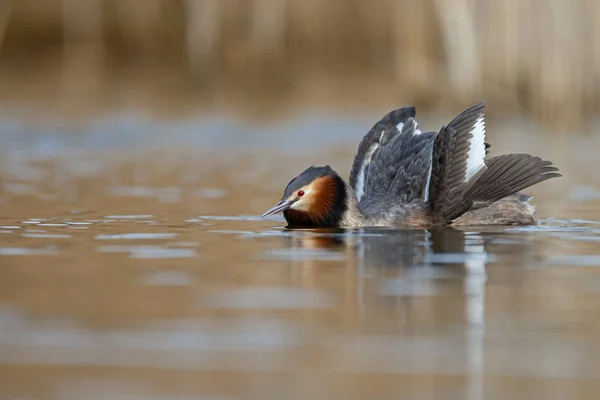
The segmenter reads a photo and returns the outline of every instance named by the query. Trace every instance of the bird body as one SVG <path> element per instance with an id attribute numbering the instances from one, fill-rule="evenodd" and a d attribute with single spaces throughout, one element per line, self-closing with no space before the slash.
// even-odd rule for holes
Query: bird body
<path id="1" fill-rule="evenodd" d="M 283 212 L 290 228 L 344 227 L 348 228 L 398 226 L 426 227 L 452 225 L 530 225 L 537 221 L 536 209 L 530 203 L 531 197 L 518 192 L 535 184 L 560 175 L 552 163 L 528 154 L 511 154 L 486 158 L 489 146 L 485 141 L 484 105 L 480 103 L 471 107 L 456 117 L 439 131 L 421 131 L 415 119 L 416 112 L 413 106 L 400 108 L 387 114 L 364 136 L 359 145 L 347 184 L 330 166 L 316 167 L 312 166 L 290 181 L 280 201 L 262 216 Z"/>

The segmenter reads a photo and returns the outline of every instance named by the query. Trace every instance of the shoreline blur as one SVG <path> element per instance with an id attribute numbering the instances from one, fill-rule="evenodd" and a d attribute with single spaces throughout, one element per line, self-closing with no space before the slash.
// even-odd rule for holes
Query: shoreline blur
<path id="1" fill-rule="evenodd" d="M 53 113 L 67 113 L 71 117 L 92 112 L 137 108 L 156 113 L 234 108 L 236 113 L 260 117 L 291 113 L 298 107 L 333 108 L 395 107 L 412 103 L 425 112 L 457 112 L 476 101 L 487 100 L 491 114 L 524 116 L 550 126 L 571 126 L 595 116 L 600 97 L 600 29 L 595 22 L 600 3 L 585 1 L 543 3 L 521 0 L 495 2 L 490 0 L 366 1 L 354 0 L 306 1 L 272 0 L 142 0 L 51 0 L 6 0 L 0 7 L 0 103 L 9 107 L 16 104 Z"/>

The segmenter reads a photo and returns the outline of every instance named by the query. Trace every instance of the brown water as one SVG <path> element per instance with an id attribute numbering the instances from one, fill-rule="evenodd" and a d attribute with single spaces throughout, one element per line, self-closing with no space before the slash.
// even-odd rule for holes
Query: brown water
<path id="1" fill-rule="evenodd" d="M 288 180 L 308 165 L 328 163 L 346 176 L 358 140 L 379 115 L 328 116 L 310 115 L 263 126 L 221 117 L 200 120 L 154 121 L 127 115 L 76 126 L 35 124 L 5 117 L 0 129 L 0 210 L 0 399 L 357 399 L 597 399 L 600 388 L 600 174 L 595 160 L 600 138 L 582 135 L 550 136 L 525 125 L 498 121 L 489 123 L 494 152 L 529 151 L 554 160 L 565 176 L 532 189 L 542 221 L 537 227 L 454 230 L 366 230 L 331 232 L 285 231 L 280 217 L 262 221 L 258 216 L 276 201 Z"/>

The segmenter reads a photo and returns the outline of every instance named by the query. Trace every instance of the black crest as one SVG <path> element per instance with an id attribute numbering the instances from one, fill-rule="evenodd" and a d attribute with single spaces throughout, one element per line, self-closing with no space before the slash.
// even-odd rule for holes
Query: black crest
<path id="1" fill-rule="evenodd" d="M 320 167 L 311 166 L 303 172 L 291 180 L 288 184 L 284 192 L 282 199 L 285 199 L 292 195 L 294 192 L 305 186 L 309 184 L 315 180 L 321 177 L 328 176 L 332 176 L 336 177 L 337 173 L 328 165 Z"/>

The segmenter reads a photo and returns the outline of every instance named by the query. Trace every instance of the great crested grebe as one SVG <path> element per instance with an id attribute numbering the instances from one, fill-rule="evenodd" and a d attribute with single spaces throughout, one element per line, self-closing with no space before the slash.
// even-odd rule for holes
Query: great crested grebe
<path id="1" fill-rule="evenodd" d="M 548 179 L 561 176 L 551 162 L 528 154 L 509 154 L 486 158 L 488 146 L 485 140 L 484 104 L 480 103 L 468 108 L 438 132 L 420 130 L 415 119 L 415 106 L 403 107 L 387 114 L 361 139 L 347 184 L 330 166 L 317 167 L 312 166 L 290 181 L 280 201 L 262 216 L 283 212 L 289 228 L 341 227 L 345 228 L 406 226 L 419 227 L 455 225 L 530 225 L 537 222 L 536 208 L 530 204 L 531 197 L 518 192 Z"/>

